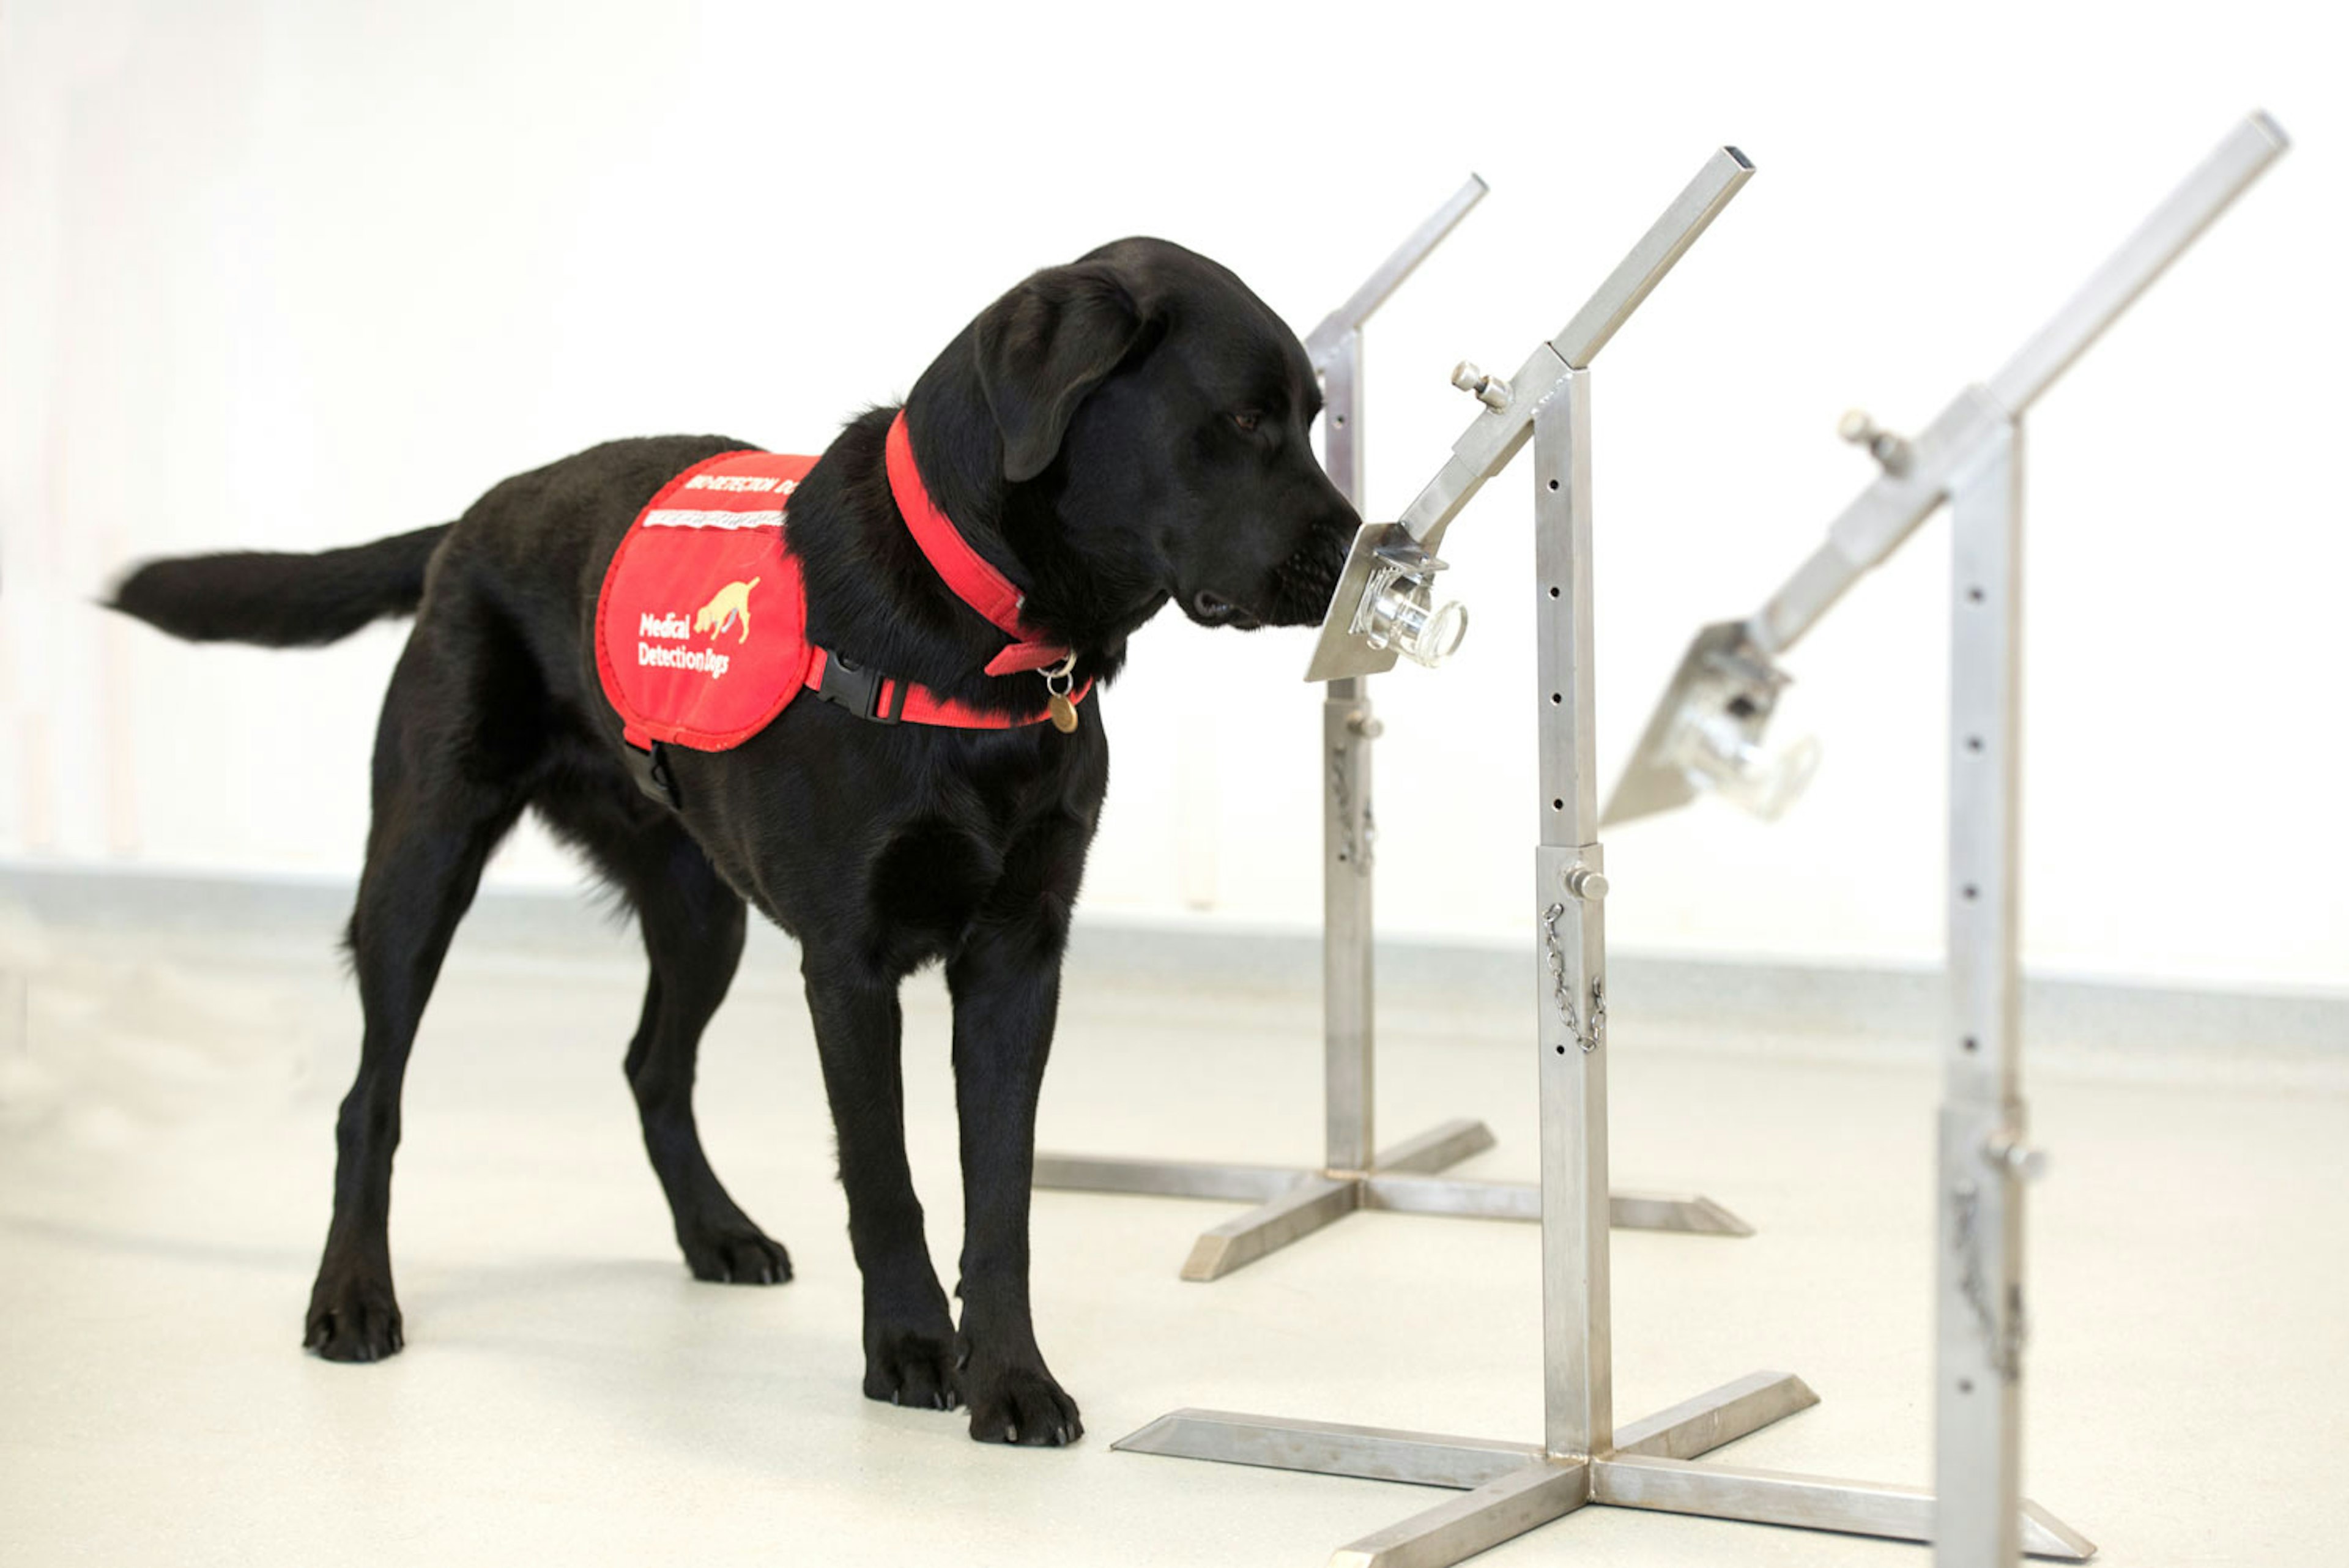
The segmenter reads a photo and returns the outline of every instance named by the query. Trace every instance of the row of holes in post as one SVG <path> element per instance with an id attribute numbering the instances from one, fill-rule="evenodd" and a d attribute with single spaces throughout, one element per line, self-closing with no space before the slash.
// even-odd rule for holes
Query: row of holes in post
<path id="1" fill-rule="evenodd" d="M 1969 605 L 1979 606 L 1986 601 L 1986 592 L 1981 586 L 1971 586 L 1966 589 L 1965 597 Z M 1966 747 L 1971 753 L 1980 754 L 1984 751 L 1985 742 L 1981 735 L 1971 735 L 1966 738 Z M 1979 1037 L 1967 1034 L 1961 1041 L 1962 1050 L 1971 1054 L 1979 1051 Z M 1979 887 L 1973 884 L 1967 884 L 1961 889 L 1962 897 L 1970 903 L 1979 898 Z M 1961 1383 L 1961 1392 L 1971 1392 L 1971 1384 Z"/>
<path id="2" fill-rule="evenodd" d="M 1555 585 L 1547 588 L 1547 596 L 1554 600 L 1561 597 L 1561 589 Z M 1562 693 L 1551 692 L 1549 701 L 1555 705 L 1562 704 Z M 1560 488 L 1558 480 L 1552 479 L 1547 482 L 1547 488 L 1553 493 Z M 1553 810 L 1562 812 L 1564 801 L 1560 798 L 1553 800 Z M 1567 1045 L 1562 1043 L 1556 1045 L 1556 1053 L 1562 1055 L 1567 1054 Z"/>
<path id="3" fill-rule="evenodd" d="M 1553 586 L 1547 589 L 1548 597 L 1554 600 L 1562 595 L 1559 587 Z M 1550 701 L 1555 705 L 1562 704 L 1562 693 L 1553 692 L 1550 696 Z M 1553 493 L 1560 488 L 1559 481 L 1552 479 L 1547 482 L 1547 488 Z M 1553 801 L 1553 810 L 1563 811 L 1563 803 L 1561 799 Z"/>
<path id="4" fill-rule="evenodd" d="M 1979 605 L 1984 602 L 1986 595 L 1980 586 L 1971 586 L 1965 591 L 1968 604 Z M 1979 1053 L 1979 1036 L 1968 1034 L 1961 1039 L 1962 1050 L 1970 1054 Z M 1966 743 L 1969 752 L 1979 754 L 1984 750 L 1983 737 L 1977 735 L 1967 737 Z M 1971 1378 L 1961 1377 L 1956 1382 L 1957 1392 L 1962 1396 L 1971 1394 L 1975 1390 Z M 1978 886 L 1969 883 L 1962 889 L 1962 896 L 1969 901 L 1976 900 L 1979 894 Z"/>

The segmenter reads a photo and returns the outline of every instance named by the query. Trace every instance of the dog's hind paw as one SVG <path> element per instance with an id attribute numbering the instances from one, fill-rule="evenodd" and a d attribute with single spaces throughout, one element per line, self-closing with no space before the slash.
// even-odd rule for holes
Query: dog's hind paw
<path id="1" fill-rule="evenodd" d="M 367 1364 L 387 1358 L 405 1347 L 401 1314 L 388 1283 L 363 1280 L 346 1282 L 331 1289 L 322 1281 L 315 1291 L 305 1324 L 305 1346 L 327 1361 Z"/>
<path id="2" fill-rule="evenodd" d="M 970 1436 L 977 1441 L 1042 1447 L 1065 1447 L 1080 1439 L 1084 1432 L 1076 1403 L 1040 1366 L 1030 1367 L 1015 1367 L 984 1377 L 966 1368 L 965 1380 L 971 1411 Z"/>
<path id="3" fill-rule="evenodd" d="M 758 1285 L 782 1284 L 794 1277 L 792 1263 L 784 1247 L 765 1235 L 745 1219 L 728 1223 L 698 1228 L 680 1236 L 682 1250 L 693 1277 L 705 1282 Z"/>

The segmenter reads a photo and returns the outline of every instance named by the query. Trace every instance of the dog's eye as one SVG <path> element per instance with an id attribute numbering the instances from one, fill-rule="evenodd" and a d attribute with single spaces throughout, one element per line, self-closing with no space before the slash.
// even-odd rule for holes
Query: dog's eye
<path id="1" fill-rule="evenodd" d="M 1252 433 L 1257 429 L 1261 419 L 1261 411 L 1251 410 L 1233 413 L 1229 416 L 1237 428 L 1244 433 Z"/>

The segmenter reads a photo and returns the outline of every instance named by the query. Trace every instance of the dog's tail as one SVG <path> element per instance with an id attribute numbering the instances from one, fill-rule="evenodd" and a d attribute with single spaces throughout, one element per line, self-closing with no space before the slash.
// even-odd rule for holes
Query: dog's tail
<path id="1" fill-rule="evenodd" d="M 378 618 L 413 613 L 423 597 L 427 565 L 451 525 L 444 524 L 358 545 L 310 554 L 242 552 L 160 559 L 139 566 L 119 583 L 108 605 L 173 636 L 191 641 L 240 641 L 272 647 L 321 646 L 343 639 Z"/>

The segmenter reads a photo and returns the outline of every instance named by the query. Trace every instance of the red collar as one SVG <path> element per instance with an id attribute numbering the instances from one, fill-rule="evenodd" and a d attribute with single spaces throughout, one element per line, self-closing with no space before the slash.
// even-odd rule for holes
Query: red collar
<path id="1" fill-rule="evenodd" d="M 997 676 L 1044 669 L 1070 659 L 1071 649 L 1045 640 L 1043 633 L 1021 618 L 1024 594 L 1001 572 L 979 556 L 928 493 L 915 460 L 905 412 L 901 408 L 888 431 L 885 448 L 886 468 L 893 496 L 915 540 L 942 580 L 957 597 L 1014 640 L 986 665 L 986 673 Z"/>

